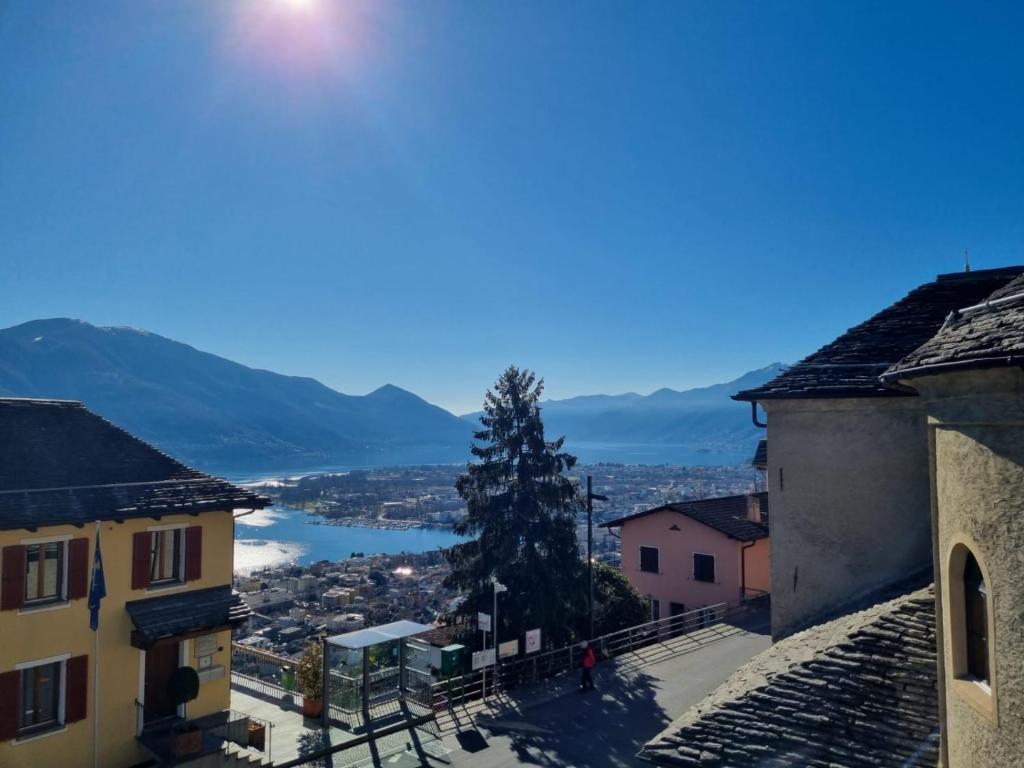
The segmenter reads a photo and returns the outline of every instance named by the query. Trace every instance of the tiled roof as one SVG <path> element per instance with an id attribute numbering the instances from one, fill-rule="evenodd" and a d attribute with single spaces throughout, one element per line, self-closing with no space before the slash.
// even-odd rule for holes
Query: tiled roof
<path id="1" fill-rule="evenodd" d="M 796 398 L 827 398 L 896 396 L 908 394 L 884 386 L 878 379 L 887 369 L 933 336 L 951 311 L 980 302 L 1023 272 L 1024 265 L 997 269 L 941 275 L 934 281 L 916 288 L 902 299 L 846 333 L 762 386 L 738 393 L 734 399 L 750 401 Z"/>
<path id="2" fill-rule="evenodd" d="M 265 498 L 189 468 L 92 412 L 78 402 L 0 398 L 0 529 L 30 528 L 61 523 L 82 523 L 102 519 L 113 519 L 239 508 L 261 508 L 269 502 Z"/>
<path id="3" fill-rule="evenodd" d="M 754 467 L 761 469 L 767 469 L 767 454 L 768 446 L 767 439 L 761 439 L 758 443 L 754 457 L 751 463 Z"/>
<path id="4" fill-rule="evenodd" d="M 952 313 L 938 333 L 889 369 L 882 378 L 889 381 L 955 368 L 989 367 L 1024 364 L 1024 276 L 1021 276 L 995 292 L 982 304 Z"/>
<path id="5" fill-rule="evenodd" d="M 661 506 L 613 520 L 601 523 L 599 527 L 618 527 L 629 521 L 662 511 L 671 511 L 676 512 L 719 531 L 732 538 L 742 541 L 751 541 L 769 537 L 768 516 L 769 512 L 767 492 L 756 494 L 760 504 L 762 523 L 757 523 L 748 519 L 748 495 L 738 495 L 675 503 Z"/>
<path id="6" fill-rule="evenodd" d="M 928 587 L 782 639 L 735 673 L 727 682 L 644 747 L 639 756 L 659 765 L 724 768 L 756 765 L 760 768 L 800 766 L 859 768 L 900 768 L 938 765 L 938 724 L 933 591 Z"/>
<path id="7" fill-rule="evenodd" d="M 162 596 L 127 602 L 125 606 L 131 618 L 135 630 L 133 644 L 137 647 L 148 647 L 159 640 L 194 632 L 222 629 L 245 620 L 251 613 L 249 609 L 229 585 L 203 589 L 177 592 Z"/>

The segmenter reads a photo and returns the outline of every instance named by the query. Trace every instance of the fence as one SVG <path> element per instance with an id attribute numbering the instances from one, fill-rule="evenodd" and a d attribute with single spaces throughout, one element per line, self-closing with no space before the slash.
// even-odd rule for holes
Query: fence
<path id="1" fill-rule="evenodd" d="M 608 659 L 675 638 L 748 614 L 757 608 L 757 601 L 746 600 L 738 604 L 720 603 L 623 629 L 594 639 L 590 643 L 600 659 Z M 580 643 L 504 662 L 486 669 L 488 691 L 506 690 L 575 671 L 582 654 Z M 432 706 L 435 711 L 484 696 L 483 683 L 483 669 L 433 684 Z"/>
<path id="2" fill-rule="evenodd" d="M 231 685 L 237 689 L 264 698 L 279 702 L 287 696 L 291 697 L 297 707 L 303 707 L 303 696 L 296 688 L 294 678 L 295 662 L 287 658 L 247 646 L 232 643 L 232 664 Z"/>

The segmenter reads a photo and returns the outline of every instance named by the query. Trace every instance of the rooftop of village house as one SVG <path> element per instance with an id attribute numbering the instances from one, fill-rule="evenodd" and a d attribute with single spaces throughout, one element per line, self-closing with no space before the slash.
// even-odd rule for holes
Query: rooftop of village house
<path id="1" fill-rule="evenodd" d="M 1024 360 L 1024 274 L 994 292 L 981 303 L 951 312 L 939 332 L 888 370 L 883 378 L 888 381 L 958 369 L 1021 365 Z"/>
<path id="2" fill-rule="evenodd" d="M 626 522 L 664 511 L 675 512 L 708 526 L 732 538 L 742 541 L 751 541 L 769 537 L 769 517 L 768 492 L 763 492 L 752 495 L 760 507 L 761 523 L 748 519 L 749 496 L 745 494 L 667 504 L 602 523 L 600 527 L 618 527 Z"/>
<path id="3" fill-rule="evenodd" d="M 0 398 L 0 476 L 0 529 L 29 528 L 66 523 L 80 524 L 100 519 L 118 519 L 241 508 L 261 508 L 270 503 L 268 499 L 192 469 L 104 419 L 76 401 Z"/>
<path id="4" fill-rule="evenodd" d="M 980 302 L 1024 272 L 1024 266 L 1009 266 L 996 269 L 944 274 L 912 291 L 903 298 L 847 332 L 762 386 L 738 393 L 734 399 L 749 401 L 806 398 L 882 397 L 905 396 L 910 393 L 886 386 L 878 379 L 888 368 L 932 338 L 952 311 Z"/>
<path id="5" fill-rule="evenodd" d="M 663 766 L 783 766 L 838 763 L 851 768 L 899 768 L 911 764 L 936 764 L 938 724 L 933 590 L 930 586 L 819 625 L 778 642 L 738 670 L 726 682 L 645 746 L 639 756 Z"/>

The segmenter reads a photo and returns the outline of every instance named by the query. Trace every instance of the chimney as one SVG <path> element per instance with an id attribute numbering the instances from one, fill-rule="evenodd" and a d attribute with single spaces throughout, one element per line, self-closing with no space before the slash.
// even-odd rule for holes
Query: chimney
<path id="1" fill-rule="evenodd" d="M 762 522 L 761 509 L 761 498 L 759 494 L 747 494 L 747 519 L 758 524 Z"/>

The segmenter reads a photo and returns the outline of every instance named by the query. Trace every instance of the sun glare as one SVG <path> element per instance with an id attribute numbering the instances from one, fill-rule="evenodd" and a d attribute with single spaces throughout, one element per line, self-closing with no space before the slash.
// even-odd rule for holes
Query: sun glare
<path id="1" fill-rule="evenodd" d="M 239 3 L 227 42 L 234 55 L 246 62 L 246 66 L 280 76 L 307 78 L 311 76 L 351 71 L 365 48 L 366 26 L 365 22 L 366 8 L 360 3 L 344 3 L 327 0 L 274 0 L 270 2 Z"/>

